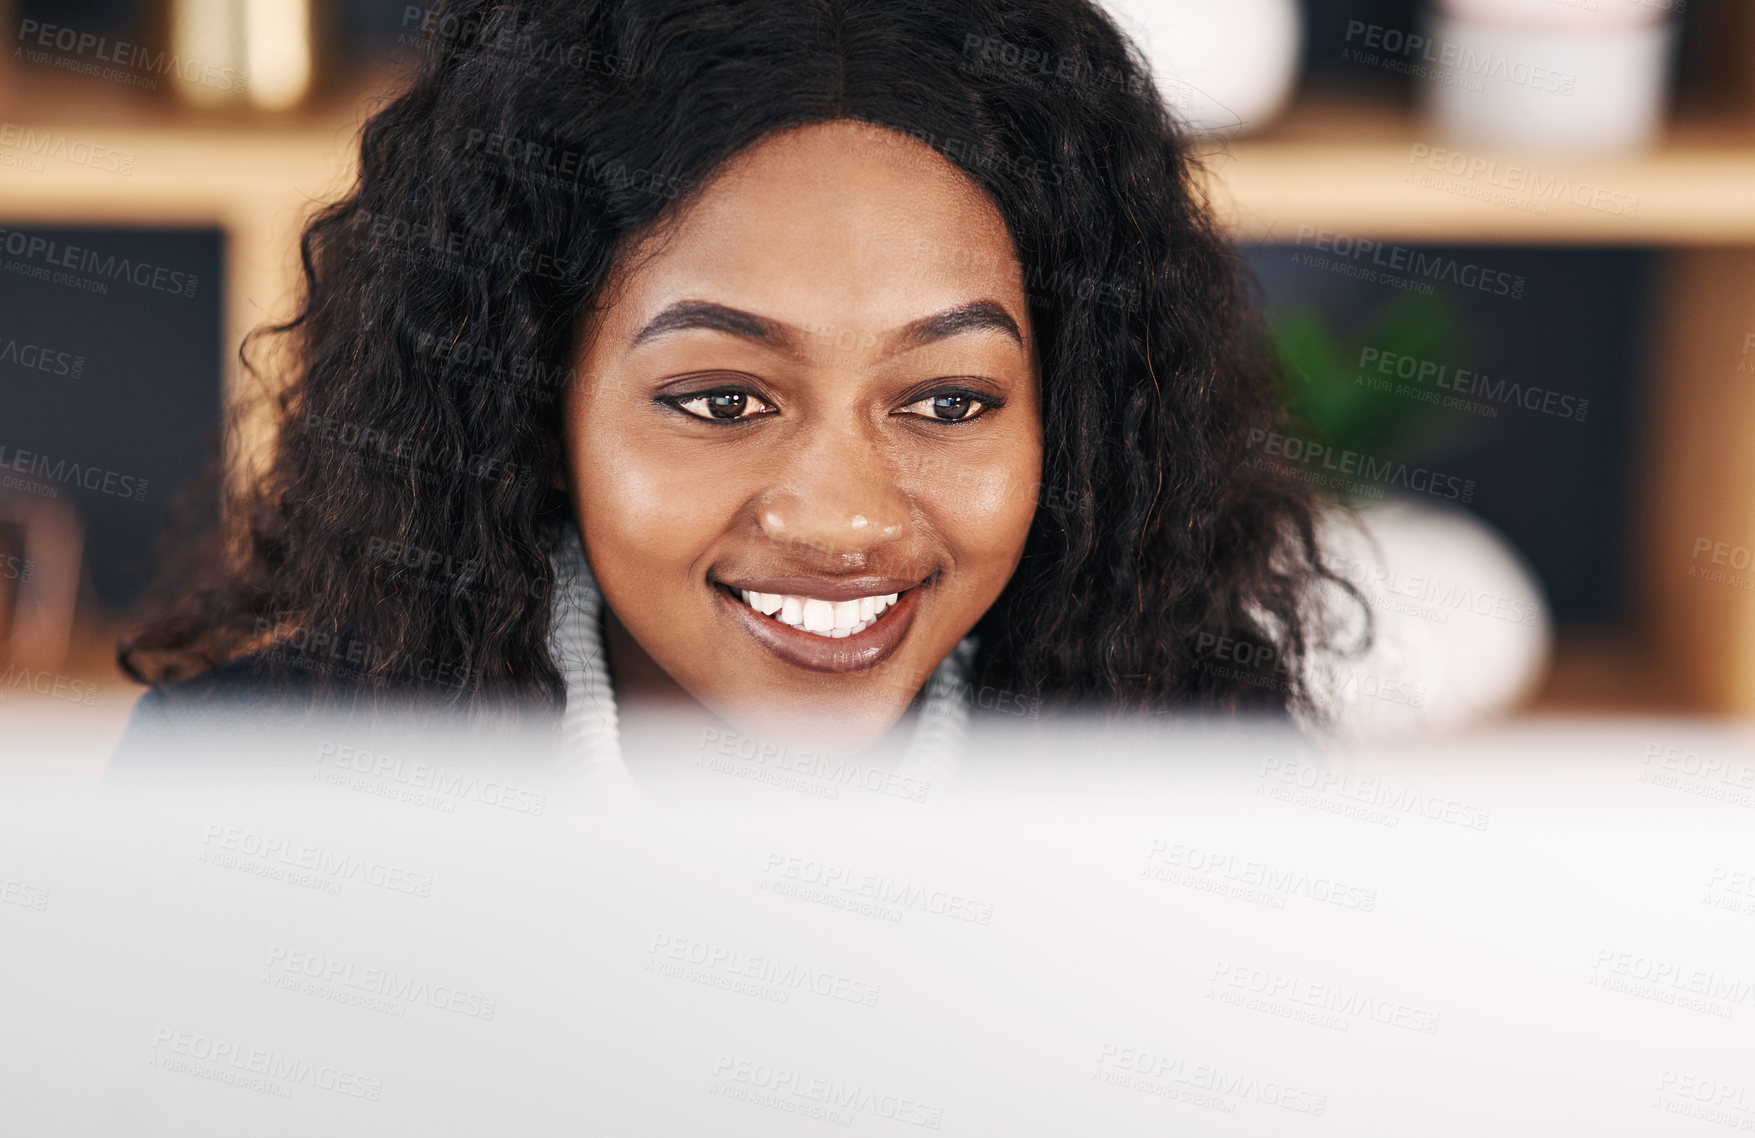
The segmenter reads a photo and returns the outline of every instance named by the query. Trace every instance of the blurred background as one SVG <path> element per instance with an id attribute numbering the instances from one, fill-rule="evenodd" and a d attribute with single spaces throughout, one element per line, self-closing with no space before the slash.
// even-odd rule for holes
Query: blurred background
<path id="1" fill-rule="evenodd" d="M 1342 568 L 1446 667 L 1423 665 L 1408 650 L 1336 682 L 1404 728 L 1451 729 L 1502 717 L 1671 713 L 1731 717 L 1755 713 L 1755 67 L 1755 5 L 1735 0 L 1112 0 L 1111 7 L 1151 57 L 1162 89 L 1197 134 L 1213 202 L 1256 273 L 1304 427 L 1261 448 L 1332 498 L 1362 507 L 1387 564 L 1362 553 Z M 425 6 L 372 0 L 0 0 L 0 245 L 0 719 L 23 706 L 63 712 L 98 744 L 117 737 L 138 690 L 115 669 L 114 644 L 150 578 L 171 499 L 217 452 L 222 408 L 253 382 L 234 363 L 245 332 L 289 312 L 301 220 L 347 186 L 357 125 L 396 84 L 410 47 L 431 32 Z M 996 37 L 965 47 L 968 68 L 1028 67 L 1061 82 L 1083 79 Z M 261 431 L 240 435 L 232 459 L 245 465 Z"/>

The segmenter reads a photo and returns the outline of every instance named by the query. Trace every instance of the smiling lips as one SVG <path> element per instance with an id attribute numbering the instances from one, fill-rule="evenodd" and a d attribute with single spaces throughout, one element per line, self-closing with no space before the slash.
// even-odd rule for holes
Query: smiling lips
<path id="1" fill-rule="evenodd" d="M 760 645 L 785 662 L 808 670 L 843 673 L 873 668 L 896 651 L 909 630 L 918 606 L 919 580 L 872 578 L 837 581 L 819 578 L 793 577 L 724 581 L 719 593 L 741 625 Z"/>
<path id="2" fill-rule="evenodd" d="M 758 612 L 805 631 L 832 638 L 843 638 L 863 632 L 897 601 L 898 593 L 875 596 L 867 595 L 854 600 L 832 601 L 798 595 L 740 590 L 744 602 Z"/>

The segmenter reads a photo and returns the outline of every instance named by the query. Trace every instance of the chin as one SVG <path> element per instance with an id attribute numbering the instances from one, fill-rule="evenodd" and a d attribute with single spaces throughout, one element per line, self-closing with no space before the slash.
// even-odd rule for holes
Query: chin
<path id="1" fill-rule="evenodd" d="M 716 714 L 741 734 L 801 750 L 834 753 L 854 753 L 870 749 L 886 739 L 907 710 L 907 702 L 862 700 L 850 694 L 837 697 L 807 697 L 757 708 L 744 703 L 734 707 L 714 708 Z"/>

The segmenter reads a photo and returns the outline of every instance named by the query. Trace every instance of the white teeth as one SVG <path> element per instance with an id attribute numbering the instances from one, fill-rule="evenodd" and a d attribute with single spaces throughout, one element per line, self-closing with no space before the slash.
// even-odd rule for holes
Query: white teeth
<path id="1" fill-rule="evenodd" d="M 803 628 L 807 631 L 822 633 L 832 632 L 834 626 L 834 605 L 830 602 L 814 598 L 807 598 L 803 605 Z"/>
<path id="2" fill-rule="evenodd" d="M 868 596 L 846 601 L 830 601 L 799 595 L 770 594 L 740 589 L 739 594 L 748 606 L 758 612 L 787 624 L 822 636 L 839 639 L 858 634 L 868 628 L 899 598 L 899 594 Z"/>
<path id="3" fill-rule="evenodd" d="M 781 610 L 783 599 L 779 594 L 769 594 L 742 590 L 741 595 L 748 605 L 764 615 L 772 616 Z"/>

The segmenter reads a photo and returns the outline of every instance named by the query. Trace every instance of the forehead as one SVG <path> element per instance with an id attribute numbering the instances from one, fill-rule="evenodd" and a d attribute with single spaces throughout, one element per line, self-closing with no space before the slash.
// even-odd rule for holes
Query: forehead
<path id="1" fill-rule="evenodd" d="M 654 238 L 636 251 L 618 294 L 630 322 L 677 298 L 711 290 L 711 299 L 808 326 L 893 325 L 919 313 L 940 311 L 978 296 L 1002 301 L 1022 321 L 1027 318 L 1021 268 L 1003 218 L 979 187 L 935 150 L 906 135 L 865 124 L 838 122 L 800 128 L 769 138 L 729 162 Z"/>

